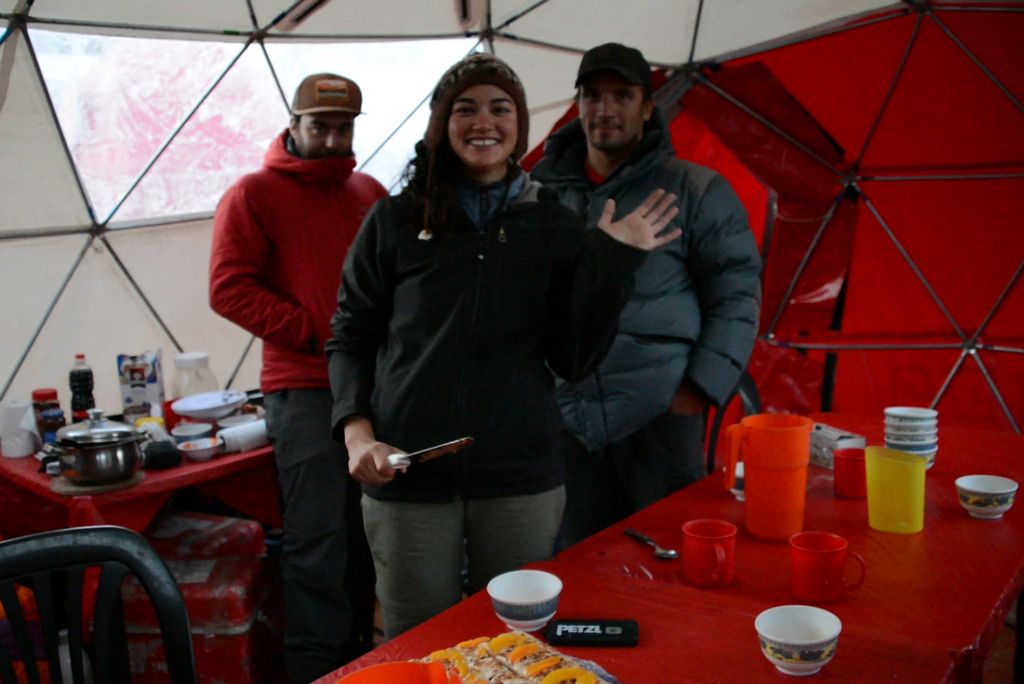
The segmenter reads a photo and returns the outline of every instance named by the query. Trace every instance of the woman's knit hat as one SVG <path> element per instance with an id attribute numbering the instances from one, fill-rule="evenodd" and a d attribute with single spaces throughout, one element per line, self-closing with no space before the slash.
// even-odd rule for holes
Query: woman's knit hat
<path id="1" fill-rule="evenodd" d="M 444 140 L 454 98 L 470 87 L 481 84 L 491 84 L 510 94 L 516 106 L 518 131 L 513 156 L 517 160 L 525 154 L 528 142 L 529 120 L 524 89 L 518 77 L 506 63 L 491 54 L 476 53 L 463 59 L 448 69 L 438 82 L 430 101 L 431 114 L 423 142 L 433 151 Z"/>

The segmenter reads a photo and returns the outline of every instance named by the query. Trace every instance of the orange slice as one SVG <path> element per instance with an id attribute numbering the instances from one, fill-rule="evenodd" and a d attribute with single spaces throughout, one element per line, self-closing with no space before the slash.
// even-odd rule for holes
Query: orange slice
<path id="1" fill-rule="evenodd" d="M 520 645 L 526 640 L 526 636 L 522 633 L 511 632 L 499 635 L 491 639 L 488 644 L 492 653 L 497 654 L 501 653 L 511 647 Z"/>
<path id="2" fill-rule="evenodd" d="M 474 648 L 485 642 L 489 641 L 490 637 L 484 636 L 464 641 L 457 644 L 455 648 L 462 649 L 469 649 Z"/>
<path id="3" fill-rule="evenodd" d="M 561 684 L 567 682 L 573 682 L 576 684 L 596 684 L 597 678 L 593 673 L 578 667 L 568 667 L 566 668 L 561 668 L 550 673 L 542 679 L 542 684 Z"/>
<path id="4" fill-rule="evenodd" d="M 525 668 L 525 675 L 532 677 L 537 676 L 544 672 L 553 668 L 559 664 L 562 660 L 561 656 L 552 656 L 532 664 Z"/>
<path id="5" fill-rule="evenodd" d="M 526 657 L 535 653 L 539 650 L 540 645 L 537 643 L 528 643 L 515 647 L 508 657 L 509 661 L 514 664 Z"/>
<path id="6" fill-rule="evenodd" d="M 448 663 L 456 668 L 460 677 L 465 676 L 468 672 L 468 666 L 464 657 L 462 654 L 453 649 L 443 649 L 432 653 L 428 656 L 430 660 L 435 662 L 439 661 Z"/>

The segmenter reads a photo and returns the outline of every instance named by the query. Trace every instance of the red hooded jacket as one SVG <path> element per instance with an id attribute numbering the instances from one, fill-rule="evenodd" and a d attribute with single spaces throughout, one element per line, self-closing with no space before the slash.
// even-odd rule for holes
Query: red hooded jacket
<path id="1" fill-rule="evenodd" d="M 265 393 L 286 389 L 328 388 L 327 361 L 322 345 L 330 337 L 329 323 L 336 306 L 342 263 L 364 217 L 376 200 L 388 194 L 382 185 L 368 175 L 353 171 L 356 161 L 352 158 L 302 159 L 286 151 L 287 130 L 272 142 L 260 171 L 242 177 L 227 190 L 216 211 L 209 274 L 209 296 L 211 309 L 264 341 L 260 388 Z"/>

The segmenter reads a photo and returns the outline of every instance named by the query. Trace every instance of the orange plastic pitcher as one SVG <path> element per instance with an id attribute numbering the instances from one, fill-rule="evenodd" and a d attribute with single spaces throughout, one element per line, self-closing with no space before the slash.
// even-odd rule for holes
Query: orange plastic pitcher
<path id="1" fill-rule="evenodd" d="M 728 460 L 725 467 L 725 485 L 729 490 L 735 485 L 735 468 L 738 460 L 744 461 L 745 527 L 752 535 L 769 540 L 785 540 L 803 529 L 807 473 L 810 451 L 810 438 L 813 422 L 807 417 L 779 414 L 759 414 L 747 417 L 727 428 Z"/>

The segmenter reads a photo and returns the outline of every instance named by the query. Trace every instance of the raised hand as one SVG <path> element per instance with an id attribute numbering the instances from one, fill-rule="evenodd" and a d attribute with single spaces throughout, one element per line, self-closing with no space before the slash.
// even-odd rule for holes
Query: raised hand
<path id="1" fill-rule="evenodd" d="M 677 228 L 663 235 L 659 235 L 678 213 L 678 208 L 675 204 L 677 196 L 662 189 L 657 189 L 636 209 L 617 222 L 612 221 L 616 207 L 615 201 L 611 199 L 607 200 L 597 226 L 616 240 L 644 250 L 650 251 L 662 246 L 681 236 L 682 230 Z"/>

